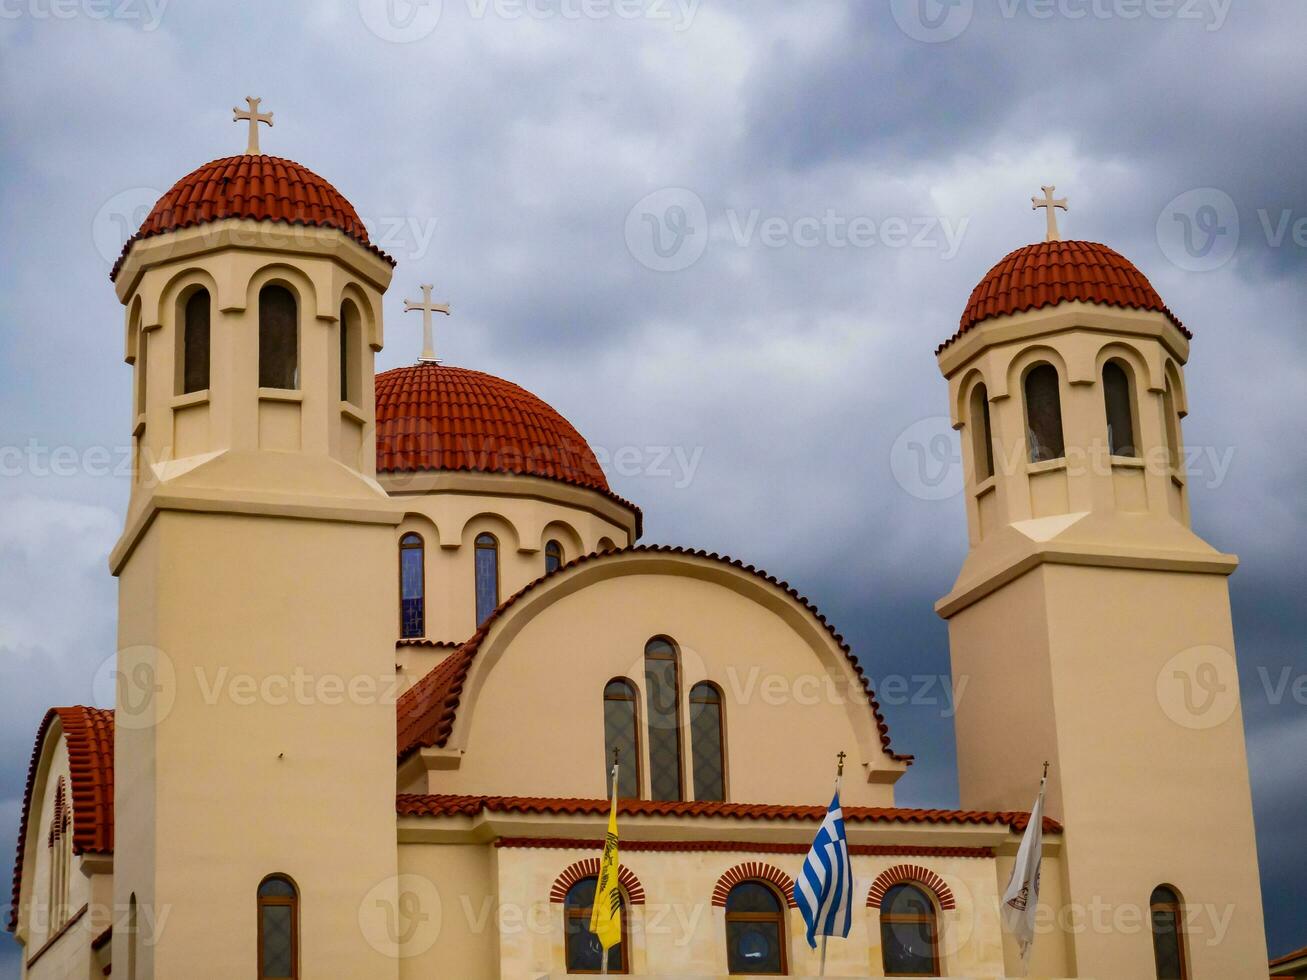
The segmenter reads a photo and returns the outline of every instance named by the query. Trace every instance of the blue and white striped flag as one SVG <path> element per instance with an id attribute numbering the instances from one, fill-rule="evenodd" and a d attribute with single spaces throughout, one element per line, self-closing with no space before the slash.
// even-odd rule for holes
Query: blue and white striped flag
<path id="1" fill-rule="evenodd" d="M 812 948 L 817 948 L 816 935 L 848 938 L 852 920 L 853 882 L 849 850 L 837 787 L 824 821 L 818 831 L 794 888 L 795 899 L 807 926 L 807 939 Z"/>

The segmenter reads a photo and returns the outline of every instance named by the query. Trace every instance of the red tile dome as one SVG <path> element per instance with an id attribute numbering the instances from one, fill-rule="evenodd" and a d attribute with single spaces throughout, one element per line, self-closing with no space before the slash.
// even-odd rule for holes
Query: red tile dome
<path id="1" fill-rule="evenodd" d="M 394 260 L 371 244 L 366 228 L 349 201 L 323 178 L 293 161 L 271 156 L 246 154 L 210 161 L 179 180 L 157 202 L 138 230 L 126 243 L 110 275 L 115 279 L 133 244 L 140 239 L 230 218 L 277 222 L 294 225 L 336 229 L 394 265 Z"/>
<path id="2" fill-rule="evenodd" d="M 941 351 L 978 324 L 991 318 L 1036 310 L 1074 301 L 1164 313 L 1186 337 L 1192 336 L 1164 303 L 1149 281 L 1129 260 L 1105 245 L 1082 241 L 1054 241 L 1030 245 L 1013 251 L 992 268 L 972 292 L 956 334 L 939 347 Z"/>
<path id="3" fill-rule="evenodd" d="M 383 372 L 376 377 L 377 469 L 379 473 L 402 473 L 429 470 L 473 471 L 538 476 L 611 494 L 608 483 L 595 455 L 579 432 L 558 412 L 535 395 L 506 380 L 470 369 L 432 364 L 419 364 Z"/>

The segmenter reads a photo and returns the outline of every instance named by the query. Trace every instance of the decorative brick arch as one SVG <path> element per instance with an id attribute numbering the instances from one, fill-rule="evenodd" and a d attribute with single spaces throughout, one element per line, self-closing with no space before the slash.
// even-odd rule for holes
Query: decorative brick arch
<path id="1" fill-rule="evenodd" d="M 798 907 L 794 898 L 794 880 L 775 866 L 758 862 L 745 862 L 732 868 L 722 875 L 714 888 L 712 904 L 717 907 L 725 907 L 729 893 L 739 883 L 750 880 L 761 880 L 771 884 L 780 890 L 789 909 Z"/>
<path id="2" fill-rule="evenodd" d="M 551 903 L 563 903 L 571 887 L 586 877 L 598 877 L 601 862 L 599 858 L 589 858 L 574 863 L 564 870 L 555 881 L 551 890 L 550 899 Z M 645 901 L 645 891 L 639 879 L 624 865 L 619 865 L 619 885 L 624 891 L 629 905 L 643 905 Z"/>
<path id="3" fill-rule="evenodd" d="M 953 910 L 956 906 L 955 898 L 950 888 L 939 875 L 922 866 L 903 864 L 890 868 L 877 877 L 870 889 L 866 904 L 867 908 L 880 909 L 882 900 L 887 891 L 894 886 L 903 883 L 910 883 L 928 889 L 935 897 L 941 910 Z"/>

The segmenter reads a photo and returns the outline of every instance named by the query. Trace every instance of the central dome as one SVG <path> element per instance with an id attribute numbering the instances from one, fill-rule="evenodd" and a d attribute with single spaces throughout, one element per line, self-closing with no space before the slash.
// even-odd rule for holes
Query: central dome
<path id="1" fill-rule="evenodd" d="M 577 430 L 549 404 L 514 383 L 477 371 L 435 364 L 420 364 L 384 372 L 376 376 L 377 470 L 379 474 L 434 470 L 500 473 L 541 477 L 611 494 L 608 482 L 592 450 Z"/>

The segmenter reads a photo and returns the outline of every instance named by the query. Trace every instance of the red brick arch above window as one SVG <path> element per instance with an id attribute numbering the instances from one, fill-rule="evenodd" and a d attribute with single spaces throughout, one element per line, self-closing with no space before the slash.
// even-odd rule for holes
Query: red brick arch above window
<path id="1" fill-rule="evenodd" d="M 725 908 L 729 893 L 739 883 L 750 880 L 761 880 L 771 884 L 781 891 L 788 907 L 793 908 L 798 907 L 794 898 L 794 882 L 792 878 L 779 869 L 771 865 L 759 862 L 745 862 L 732 868 L 722 875 L 714 888 L 712 904 L 717 907 Z"/>
<path id="2" fill-rule="evenodd" d="M 956 901 L 950 888 L 938 874 L 926 868 L 915 865 L 902 864 L 892 867 L 881 874 L 873 883 L 869 892 L 866 904 L 868 908 L 880 909 L 882 899 L 888 890 L 896 885 L 907 883 L 922 887 L 933 893 L 941 910 L 953 910 L 956 906 Z"/>
<path id="3" fill-rule="evenodd" d="M 600 858 L 590 858 L 573 863 L 558 876 L 551 890 L 550 899 L 551 903 L 563 903 L 569 890 L 578 882 L 588 877 L 597 877 L 600 870 Z M 643 905 L 645 901 L 645 891 L 639 879 L 625 866 L 619 866 L 619 884 L 623 890 L 630 905 Z"/>

